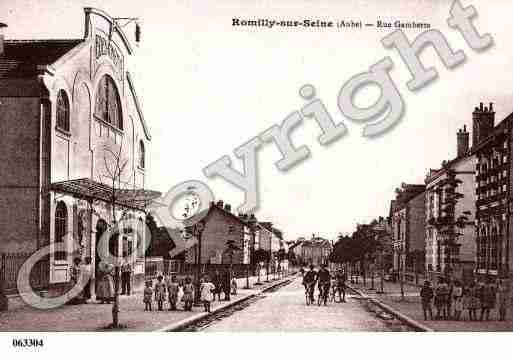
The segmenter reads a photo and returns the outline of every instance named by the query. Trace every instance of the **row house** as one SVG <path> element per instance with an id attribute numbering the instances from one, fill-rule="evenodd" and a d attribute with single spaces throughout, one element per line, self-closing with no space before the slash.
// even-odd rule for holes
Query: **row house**
<path id="1" fill-rule="evenodd" d="M 206 213 L 202 214 L 202 220 L 204 227 L 201 238 L 201 255 L 200 262 L 204 264 L 249 264 L 251 256 L 252 238 L 251 231 L 248 223 L 243 216 L 238 216 L 232 213 L 230 204 L 226 204 L 221 200 L 211 203 Z M 196 245 L 186 250 L 185 255 L 185 263 L 192 264 L 197 263 L 198 246 Z M 228 241 L 231 241 L 238 249 L 231 253 L 228 250 Z"/>
<path id="2" fill-rule="evenodd" d="M 475 155 L 470 152 L 469 141 L 469 133 L 465 127 L 457 132 L 457 157 L 450 161 L 444 161 L 440 169 L 430 169 L 426 176 L 425 207 L 426 218 L 425 227 L 425 266 L 426 272 L 434 276 L 450 272 L 460 278 L 467 277 L 471 274 L 474 268 L 476 247 L 474 225 L 474 206 L 475 200 L 474 177 Z"/>
<path id="3" fill-rule="evenodd" d="M 511 256 L 510 235 L 511 217 L 511 143 L 512 139 L 511 130 L 513 113 L 506 117 L 502 122 L 495 126 L 495 115 L 492 102 L 487 108 L 481 103 L 473 112 L 473 141 L 472 152 L 476 159 L 475 174 L 475 188 L 476 200 L 475 204 L 476 216 L 475 224 L 476 242 L 476 276 L 508 276 L 510 268 L 509 263 Z"/>
<path id="4" fill-rule="evenodd" d="M 390 218 L 392 235 L 393 267 L 394 271 L 400 271 L 406 269 L 413 269 L 414 266 L 424 266 L 420 263 L 416 263 L 414 259 L 419 258 L 418 253 L 424 252 L 425 246 L 425 231 L 424 227 L 425 221 L 425 192 L 426 186 L 419 184 L 407 184 L 403 183 L 400 188 L 396 189 L 396 198 L 391 202 L 390 213 Z"/>

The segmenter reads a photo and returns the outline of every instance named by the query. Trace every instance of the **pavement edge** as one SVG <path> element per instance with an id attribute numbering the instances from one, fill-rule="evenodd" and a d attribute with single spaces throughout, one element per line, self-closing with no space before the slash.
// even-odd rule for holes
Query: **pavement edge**
<path id="1" fill-rule="evenodd" d="M 417 331 L 424 332 L 434 332 L 435 330 L 427 326 L 404 314 L 388 305 L 377 299 L 369 296 L 363 292 L 351 286 L 346 284 L 347 287 L 362 297 L 366 298 L 390 314 L 394 316 L 408 325 L 412 327 Z"/>
<path id="2" fill-rule="evenodd" d="M 209 313 L 203 312 L 197 313 L 197 314 L 179 321 L 155 330 L 155 332 L 170 332 L 177 331 L 195 323 L 212 315 L 228 308 L 242 302 L 252 298 L 258 295 L 285 283 L 291 280 L 294 277 L 286 277 L 279 281 L 270 285 L 257 290 L 255 293 L 249 294 L 218 306 Z"/>

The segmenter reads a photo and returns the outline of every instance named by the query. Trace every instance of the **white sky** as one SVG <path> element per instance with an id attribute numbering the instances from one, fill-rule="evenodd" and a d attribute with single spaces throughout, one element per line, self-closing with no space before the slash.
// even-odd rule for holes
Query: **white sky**
<path id="1" fill-rule="evenodd" d="M 494 47 L 482 53 L 473 52 L 458 33 L 447 26 L 450 2 L 445 0 L 383 1 L 293 1 L 221 0 L 208 3 L 204 1 L 140 1 L 2 0 L 0 4 L 0 22 L 8 23 L 7 38 L 79 38 L 83 36 L 83 6 L 99 7 L 115 17 L 139 16 L 142 26 L 142 43 L 139 50 L 138 91 L 152 135 L 149 187 L 165 192 L 174 184 L 191 179 L 205 181 L 219 197 L 237 207 L 243 202 L 243 193 L 222 179 L 206 179 L 201 172 L 204 167 L 224 155 L 229 155 L 240 170 L 241 163 L 232 155 L 234 149 L 304 105 L 305 101 L 298 96 L 300 85 L 312 83 L 336 122 L 344 121 L 349 128 L 349 134 L 328 147 L 322 147 L 316 140 L 320 130 L 314 121 L 306 120 L 294 132 L 293 139 L 296 146 L 306 144 L 312 156 L 286 173 L 279 172 L 274 165 L 281 155 L 273 144 L 264 147 L 259 155 L 260 210 L 256 213 L 259 220 L 271 220 L 284 231 L 287 240 L 316 233 L 331 239 L 339 232 L 351 232 L 356 224 L 366 222 L 380 215 L 386 216 L 393 190 L 403 182 L 421 183 L 428 169 L 438 167 L 442 160 L 455 157 L 456 131 L 465 124 L 471 129 L 471 111 L 481 101 L 495 103 L 497 122 L 513 111 L 513 42 L 510 37 L 513 2 L 465 0 L 462 5 L 474 5 L 479 15 L 474 21 L 479 32 L 491 34 L 495 41 Z M 422 58 L 426 65 L 438 67 L 439 79 L 413 94 L 405 85 L 410 76 L 396 51 L 384 49 L 379 40 L 392 30 L 367 29 L 332 30 L 232 28 L 232 17 L 271 17 L 293 20 L 307 18 L 360 20 L 374 23 L 377 19 L 427 22 L 444 33 L 454 49 L 462 49 L 467 56 L 467 62 L 450 71 L 446 70 L 430 48 L 423 52 Z M 406 104 L 406 111 L 402 120 L 392 131 L 377 139 L 369 140 L 360 136 L 362 125 L 345 119 L 338 110 L 336 100 L 340 87 L 352 76 L 365 70 L 385 56 L 390 56 L 395 64 L 391 74 Z M 378 94 L 366 90 L 357 99 L 359 104 L 369 104 Z M 421 31 L 406 31 L 410 39 Z"/>

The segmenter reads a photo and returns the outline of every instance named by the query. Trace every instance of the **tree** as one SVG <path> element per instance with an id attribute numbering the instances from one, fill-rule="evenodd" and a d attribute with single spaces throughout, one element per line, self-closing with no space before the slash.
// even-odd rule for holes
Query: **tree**
<path id="1" fill-rule="evenodd" d="M 120 206 L 122 210 L 118 219 L 116 212 L 120 200 L 124 204 L 136 208 L 145 207 L 153 199 L 161 195 L 157 192 L 152 193 L 151 198 L 134 190 L 133 185 L 130 185 L 132 176 L 125 173 L 129 164 L 129 160 L 123 156 L 123 143 L 122 141 L 117 149 L 108 146 L 103 147 L 104 154 L 103 158 L 104 166 L 104 172 L 98 175 L 100 183 L 104 184 L 109 190 L 109 201 L 111 212 L 111 220 L 109 236 L 109 249 L 112 242 L 114 245 L 114 254 L 109 250 L 111 256 L 114 256 L 115 260 L 114 266 L 115 270 L 114 275 L 114 301 L 112 309 L 112 328 L 119 328 L 119 296 L 120 274 L 119 252 L 120 242 L 119 244 L 120 233 L 119 222 L 126 218 L 127 210 Z"/>
<path id="2" fill-rule="evenodd" d="M 430 222 L 444 238 L 441 245 L 447 247 L 447 261 L 445 269 L 445 274 L 450 278 L 453 268 L 453 257 L 460 246 L 457 239 L 464 234 L 458 232 L 458 229 L 463 229 L 469 221 L 471 212 L 467 210 L 463 211 L 461 215 L 457 217 L 455 212 L 457 203 L 465 196 L 457 191 L 457 187 L 463 182 L 460 179 L 456 178 L 457 172 L 446 166 L 446 178 L 438 182 L 437 193 L 440 195 L 445 193 L 444 199 L 441 204 L 441 216 L 436 218 L 431 218 Z"/>

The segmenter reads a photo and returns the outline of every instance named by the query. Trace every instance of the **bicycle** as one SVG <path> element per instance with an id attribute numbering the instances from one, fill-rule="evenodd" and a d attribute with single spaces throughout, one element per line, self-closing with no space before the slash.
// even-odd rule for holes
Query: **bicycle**
<path id="1" fill-rule="evenodd" d="M 318 306 L 319 306 L 324 302 L 325 306 L 326 304 L 328 293 L 329 283 L 322 283 L 324 284 L 319 285 L 319 291 L 318 302 Z"/>
<path id="2" fill-rule="evenodd" d="M 314 302 L 313 296 L 314 284 L 306 284 L 305 287 L 305 297 L 306 305 L 308 306 Z"/>

